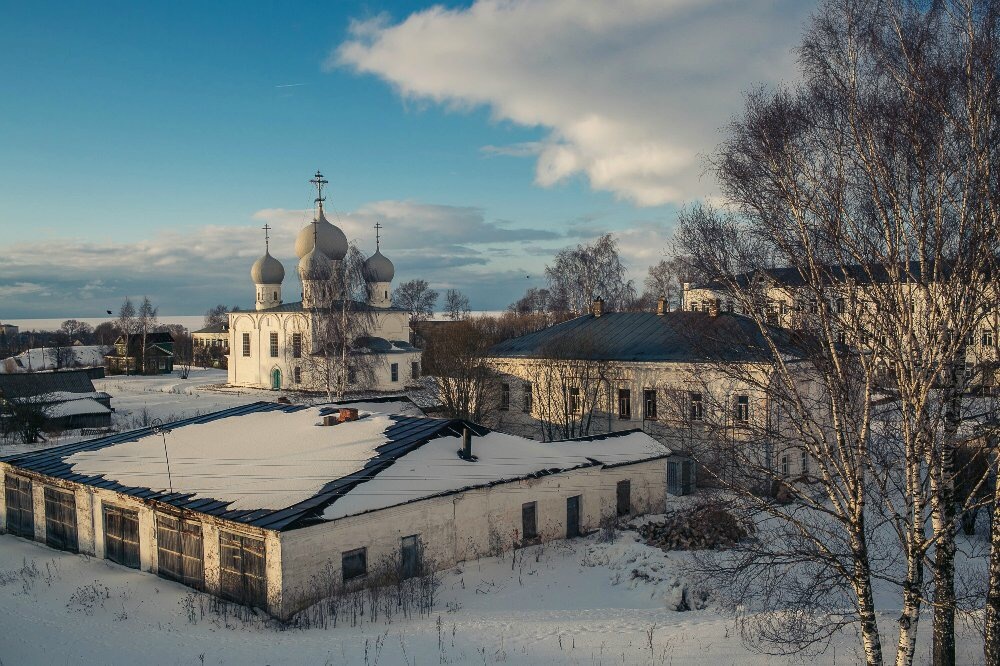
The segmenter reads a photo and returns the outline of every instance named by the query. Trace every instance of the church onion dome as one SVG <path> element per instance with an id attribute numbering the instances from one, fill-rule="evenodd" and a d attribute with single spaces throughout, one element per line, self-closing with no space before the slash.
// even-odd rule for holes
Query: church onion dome
<path id="1" fill-rule="evenodd" d="M 394 276 L 394 267 L 391 261 L 378 250 L 364 262 L 363 271 L 365 280 L 370 283 L 387 282 L 391 282 Z"/>
<path id="2" fill-rule="evenodd" d="M 281 263 L 266 251 L 264 255 L 257 260 L 253 265 L 251 269 L 251 276 L 254 283 L 260 285 L 268 285 L 281 284 L 283 280 L 285 273 L 284 269 Z"/>
<path id="3" fill-rule="evenodd" d="M 331 279 L 333 275 L 333 268 L 331 264 L 331 260 L 322 252 L 318 252 L 314 248 L 301 258 L 298 265 L 298 271 L 301 281 L 326 281 Z"/>
<path id="4" fill-rule="evenodd" d="M 302 229 L 298 234 L 295 245 L 296 254 L 300 259 L 305 257 L 314 247 L 314 238 L 322 253 L 332 260 L 341 260 L 346 256 L 348 249 L 348 242 L 346 236 L 341 229 L 329 222 L 326 218 L 324 212 L 320 208 L 318 220 L 315 224 L 311 223 Z"/>

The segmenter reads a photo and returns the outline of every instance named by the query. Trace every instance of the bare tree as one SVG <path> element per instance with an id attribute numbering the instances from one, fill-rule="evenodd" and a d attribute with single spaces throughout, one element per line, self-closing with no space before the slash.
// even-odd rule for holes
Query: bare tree
<path id="1" fill-rule="evenodd" d="M 488 351 L 495 340 L 489 325 L 481 318 L 439 324 L 431 329 L 425 342 L 423 361 L 424 372 L 433 376 L 446 416 L 467 419 L 482 424 L 492 417 L 497 407 L 497 377 L 489 362 Z"/>
<path id="2" fill-rule="evenodd" d="M 508 306 L 507 310 L 512 313 L 520 315 L 537 314 L 543 314 L 549 311 L 550 294 L 548 289 L 532 287 L 526 290 L 525 294 L 519 299 Z"/>
<path id="3" fill-rule="evenodd" d="M 207 310 L 204 316 L 204 327 L 208 327 L 216 325 L 228 323 L 228 313 L 230 312 L 230 308 L 223 304 L 219 304 Z"/>
<path id="4" fill-rule="evenodd" d="M 90 340 L 93 334 L 94 330 L 89 324 L 73 319 L 63 321 L 60 327 L 60 331 L 64 333 L 71 342 L 75 339 L 85 344 Z"/>
<path id="5" fill-rule="evenodd" d="M 546 266 L 545 272 L 549 283 L 549 307 L 553 309 L 584 312 L 595 297 L 601 297 L 609 310 L 622 310 L 635 299 L 635 289 L 620 258 L 616 239 L 610 234 L 604 234 L 592 244 L 582 244 L 560 251 L 556 256 L 552 265 Z"/>
<path id="6" fill-rule="evenodd" d="M 113 345 L 117 338 L 122 334 L 116 321 L 111 321 L 98 324 L 93 333 L 95 343 L 99 345 Z"/>
<path id="7" fill-rule="evenodd" d="M 119 310 L 117 321 L 117 328 L 124 339 L 125 345 L 124 363 L 126 375 L 129 374 L 129 365 L 127 356 L 129 352 L 129 337 L 137 332 L 138 328 L 136 308 L 128 296 L 123 302 Z"/>
<path id="8" fill-rule="evenodd" d="M 138 309 L 136 317 L 138 332 L 142 334 L 141 347 L 139 354 L 139 363 L 141 363 L 141 373 L 145 375 L 146 369 L 145 365 L 147 352 L 147 337 L 149 333 L 154 331 L 158 322 L 158 308 L 153 305 L 149 298 L 144 296 L 143 300 Z"/>
<path id="9" fill-rule="evenodd" d="M 393 290 L 392 297 L 393 305 L 407 310 L 410 314 L 411 320 L 418 320 L 432 316 L 438 299 L 438 292 L 430 288 L 425 280 L 416 279 L 401 284 Z"/>
<path id="10" fill-rule="evenodd" d="M 467 318 L 470 313 L 469 298 L 457 289 L 447 289 L 445 296 L 445 312 L 450 320 L 458 320 Z"/>

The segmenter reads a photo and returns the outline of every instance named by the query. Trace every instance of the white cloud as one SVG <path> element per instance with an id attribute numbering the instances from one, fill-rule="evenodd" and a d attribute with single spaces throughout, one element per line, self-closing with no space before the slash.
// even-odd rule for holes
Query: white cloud
<path id="1" fill-rule="evenodd" d="M 438 6 L 415 13 L 394 25 L 383 16 L 353 23 L 351 38 L 333 50 L 326 64 L 378 76 L 391 83 L 407 99 L 429 100 L 457 110 L 486 105 L 498 119 L 549 131 L 543 142 L 484 148 L 487 153 L 536 157 L 536 183 L 549 187 L 581 173 L 594 188 L 611 192 L 638 205 L 651 206 L 712 194 L 715 186 L 702 177 L 705 156 L 720 140 L 719 129 L 740 109 L 742 92 L 758 82 L 774 83 L 794 75 L 790 52 L 812 3 L 795 0 L 641 0 L 583 3 L 576 0 L 480 0 L 467 9 L 448 10 Z"/>

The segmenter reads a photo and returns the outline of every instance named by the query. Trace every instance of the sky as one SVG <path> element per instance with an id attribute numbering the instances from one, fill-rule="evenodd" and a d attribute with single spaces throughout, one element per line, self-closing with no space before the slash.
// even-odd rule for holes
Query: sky
<path id="1" fill-rule="evenodd" d="M 796 76 L 794 49 L 813 4 L 804 0 L 500 0 L 450 3 L 333 1 L 292 3 L 181 2 L 0 2 L 0 319 L 92 317 L 117 309 L 124 297 L 149 296 L 164 314 L 200 314 L 216 303 L 253 307 L 250 265 L 264 251 L 263 224 L 271 225 L 271 253 L 285 265 L 284 301 L 299 300 L 294 235 L 311 219 L 315 192 L 309 180 L 318 168 L 328 179 L 327 215 L 367 254 L 375 250 L 375 221 L 384 225 L 382 250 L 396 265 L 396 283 L 423 278 L 441 292 L 454 287 L 468 295 L 474 310 L 502 309 L 530 287 L 544 286 L 544 267 L 559 249 L 615 233 L 633 279 L 640 285 L 648 268 L 668 253 L 670 233 L 683 206 L 719 195 L 707 165 L 729 119 L 739 113 L 746 90 L 792 82 Z"/>

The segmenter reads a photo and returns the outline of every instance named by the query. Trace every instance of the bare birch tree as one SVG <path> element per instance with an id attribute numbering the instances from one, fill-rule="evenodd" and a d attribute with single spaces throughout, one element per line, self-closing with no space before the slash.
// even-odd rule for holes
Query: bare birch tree
<path id="1" fill-rule="evenodd" d="M 823 469 L 821 486 L 829 497 L 815 507 L 832 510 L 856 560 L 837 575 L 853 586 L 867 662 L 881 663 L 882 651 L 870 598 L 872 575 L 865 505 L 873 496 L 899 536 L 909 564 L 902 585 L 905 603 L 898 625 L 897 664 L 911 664 L 924 592 L 923 563 L 933 545 L 934 664 L 954 664 L 954 561 L 957 506 L 954 457 L 966 394 L 966 341 L 996 300 L 985 287 L 995 270 L 998 242 L 996 156 L 1000 149 L 997 78 L 998 3 L 984 0 L 947 0 L 928 4 L 905 0 L 884 0 L 865 3 L 836 0 L 824 3 L 811 21 L 799 51 L 803 83 L 790 90 L 752 92 L 714 163 L 730 208 L 726 213 L 701 209 L 687 215 L 684 245 L 694 253 L 695 264 L 720 277 L 748 314 L 756 319 L 770 294 L 761 281 L 735 279 L 777 265 L 793 267 L 801 283 L 810 334 L 819 342 L 811 364 L 825 392 L 837 447 L 829 450 L 840 469 Z M 894 429 L 896 450 L 873 457 L 872 443 Z M 874 414 L 870 405 L 876 396 L 886 398 L 888 414 Z M 929 517 L 934 533 L 926 538 L 923 527 Z M 863 399 L 846 399 L 848 388 Z"/>
<path id="2" fill-rule="evenodd" d="M 627 278 L 627 271 L 621 260 L 616 239 L 610 234 L 604 234 L 592 244 L 580 244 L 573 248 L 568 248 L 559 252 L 551 265 L 546 266 L 545 273 L 549 283 L 548 308 L 558 311 L 585 312 L 595 297 L 601 297 L 609 311 L 622 310 L 634 300 L 636 295 L 633 282 Z"/>

